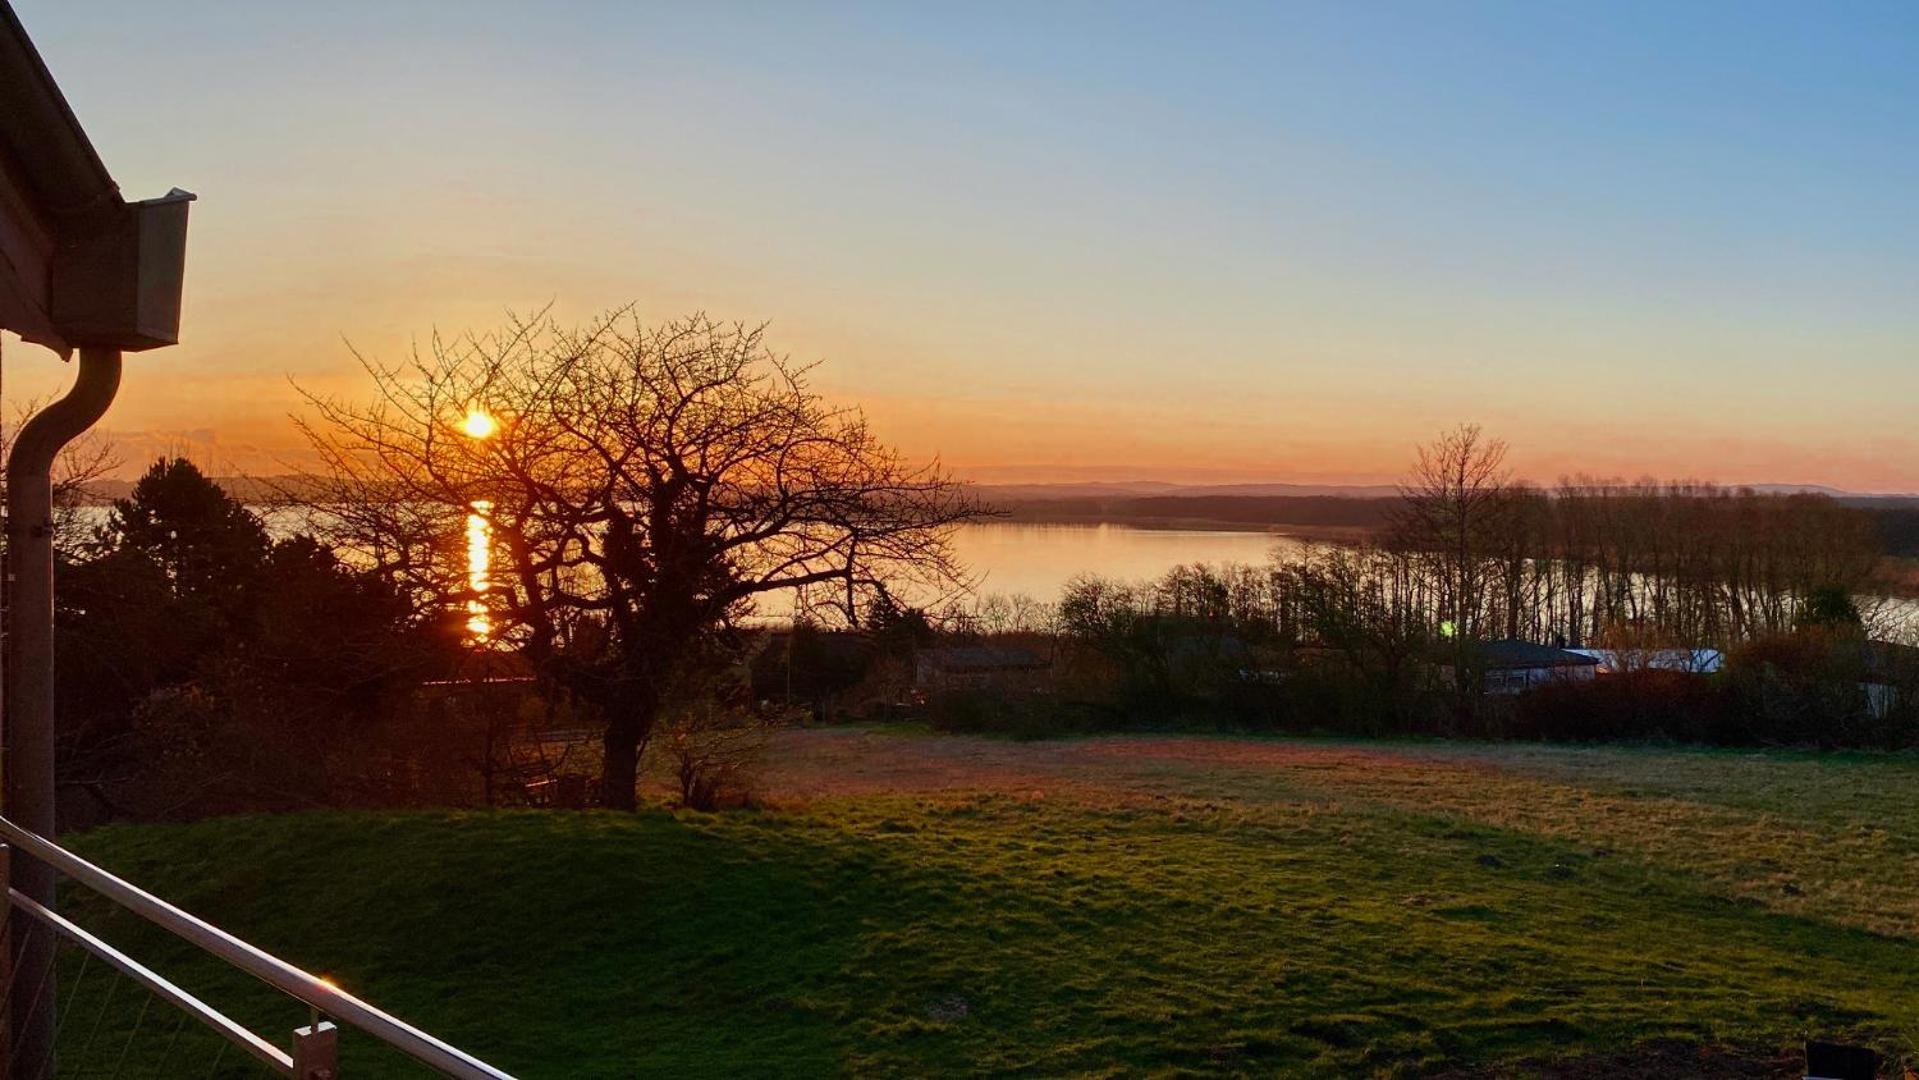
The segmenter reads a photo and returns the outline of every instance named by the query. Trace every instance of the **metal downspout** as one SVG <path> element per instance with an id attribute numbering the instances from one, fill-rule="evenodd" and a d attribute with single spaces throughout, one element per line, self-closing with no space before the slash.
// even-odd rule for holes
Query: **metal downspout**
<path id="1" fill-rule="evenodd" d="M 118 348 L 82 347 L 76 381 L 67 394 L 39 411 L 19 430 L 7 462 L 7 553 L 10 594 L 4 713 L 0 720 L 6 751 L 3 765 L 6 815 L 30 831 L 48 838 L 55 837 L 54 578 L 52 466 L 61 450 L 100 419 L 114 399 L 120 383 L 123 358 Z M 27 936 L 31 920 L 11 920 L 14 986 L 41 987 L 37 992 L 12 995 L 12 1072 L 41 1067 L 53 1051 L 53 943 L 50 935 Z M 36 860 L 15 858 L 9 865 L 12 886 L 43 907 L 54 909 L 54 872 Z"/>

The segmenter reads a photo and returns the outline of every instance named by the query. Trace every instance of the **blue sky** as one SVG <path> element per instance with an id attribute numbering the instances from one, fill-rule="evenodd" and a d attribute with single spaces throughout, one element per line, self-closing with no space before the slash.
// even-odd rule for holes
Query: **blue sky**
<path id="1" fill-rule="evenodd" d="M 549 300 L 569 319 L 629 300 L 655 318 L 695 309 L 773 323 L 772 336 L 906 448 L 986 478 L 1388 479 L 1436 429 L 1474 419 L 1513 442 L 1515 461 L 1538 480 L 1575 470 L 1919 490 L 1919 448 L 1908 418 L 1919 395 L 1919 6 L 1906 4 L 648 5 L 622 3 L 14 3 L 128 194 L 197 190 L 186 344 L 142 359 L 109 423 L 130 446 L 201 446 L 246 468 L 299 453 L 283 417 L 296 403 L 286 380 L 360 393 L 344 342 L 392 356 L 432 330 L 478 329 Z"/>

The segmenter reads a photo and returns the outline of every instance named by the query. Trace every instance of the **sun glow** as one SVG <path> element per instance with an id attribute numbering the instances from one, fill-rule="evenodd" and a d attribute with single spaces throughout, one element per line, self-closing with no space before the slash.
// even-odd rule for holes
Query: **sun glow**
<path id="1" fill-rule="evenodd" d="M 493 504 L 487 500 L 470 501 L 466 525 L 468 593 L 466 628 L 475 644 L 485 644 L 494 630 L 485 595 L 490 588 L 490 564 L 491 524 L 488 516 Z M 470 406 L 460 426 L 462 433 L 475 440 L 486 440 L 498 432 L 498 423 L 492 415 L 476 403 Z"/>
<path id="2" fill-rule="evenodd" d="M 493 504 L 485 499 L 471 502 L 466 524 L 468 589 L 470 595 L 467 603 L 468 619 L 465 627 L 476 642 L 485 642 L 490 637 L 493 628 L 485 596 L 490 588 L 490 557 L 491 525 L 488 516 Z"/>
<path id="3" fill-rule="evenodd" d="M 474 439 L 488 439 L 498 431 L 498 424 L 494 417 L 478 406 L 474 406 L 469 409 L 461 423 L 461 429 L 464 434 Z"/>

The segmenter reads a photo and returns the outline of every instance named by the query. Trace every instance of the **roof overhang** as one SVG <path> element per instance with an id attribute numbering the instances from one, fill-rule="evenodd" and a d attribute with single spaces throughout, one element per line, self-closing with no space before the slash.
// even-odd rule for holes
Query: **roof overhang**
<path id="1" fill-rule="evenodd" d="M 161 200 L 129 204 L 124 199 L 7 0 L 0 0 L 0 327 L 65 354 L 74 346 L 98 344 L 128 349 L 152 348 L 177 341 L 179 288 L 184 249 L 186 192 L 176 192 Z"/>

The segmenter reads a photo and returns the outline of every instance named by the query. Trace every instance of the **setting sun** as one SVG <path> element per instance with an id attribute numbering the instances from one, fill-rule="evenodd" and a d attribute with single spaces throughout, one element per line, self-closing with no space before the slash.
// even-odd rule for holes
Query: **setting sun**
<path id="1" fill-rule="evenodd" d="M 498 431 L 498 424 L 494 417 L 478 406 L 474 406 L 469 409 L 461 424 L 462 432 L 473 439 L 486 439 L 491 437 Z"/>

